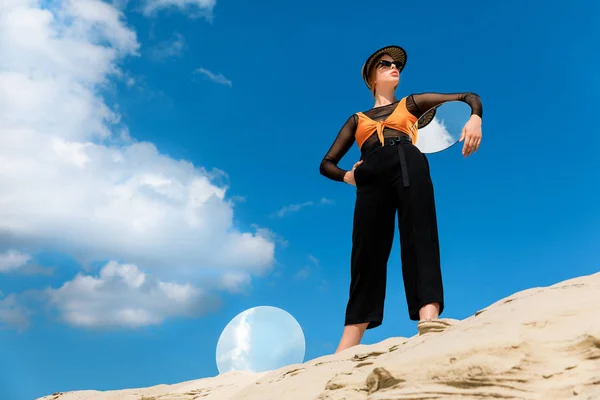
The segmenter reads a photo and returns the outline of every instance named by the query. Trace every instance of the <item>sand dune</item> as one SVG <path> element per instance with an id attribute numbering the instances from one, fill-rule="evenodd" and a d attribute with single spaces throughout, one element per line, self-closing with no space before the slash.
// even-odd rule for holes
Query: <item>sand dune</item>
<path id="1" fill-rule="evenodd" d="M 449 321 L 453 324 L 442 332 L 432 332 L 408 338 L 395 337 L 373 345 L 361 345 L 338 354 L 326 356 L 266 373 L 230 373 L 173 385 L 161 385 L 145 388 L 103 392 L 83 391 L 52 394 L 41 399 L 46 400 L 298 400 L 344 400 L 523 399 L 555 400 L 564 399 L 600 400 L 600 273 L 561 282 L 549 287 L 528 289 L 501 300 L 462 321 Z"/>

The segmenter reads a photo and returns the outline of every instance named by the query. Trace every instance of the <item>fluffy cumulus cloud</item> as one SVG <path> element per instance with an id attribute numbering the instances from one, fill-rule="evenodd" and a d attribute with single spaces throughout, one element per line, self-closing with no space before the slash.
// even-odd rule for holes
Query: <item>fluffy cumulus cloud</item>
<path id="1" fill-rule="evenodd" d="M 13 294 L 3 297 L 3 295 L 0 291 L 0 328 L 7 326 L 16 328 L 19 330 L 23 330 L 28 328 L 30 324 L 29 319 L 31 312 L 28 308 L 24 307 L 18 300 L 17 296 Z"/>
<path id="2" fill-rule="evenodd" d="M 234 288 L 245 280 L 246 274 L 262 273 L 272 265 L 275 244 L 264 230 L 241 232 L 233 224 L 234 215 L 233 202 L 226 197 L 227 187 L 218 183 L 224 173 L 205 170 L 186 161 L 173 159 L 163 154 L 151 143 L 133 141 L 120 120 L 117 107 L 102 98 L 103 91 L 116 80 L 128 80 L 119 65 L 127 57 L 136 57 L 140 46 L 135 32 L 128 27 L 121 11 L 109 3 L 99 0 L 42 1 L 38 0 L 3 0 L 0 8 L 0 172 L 0 269 L 14 269 L 28 260 L 22 258 L 38 249 L 62 250 L 83 262 L 112 259 L 136 265 L 160 279 L 151 285 L 142 284 L 135 295 L 139 301 L 134 308 L 123 310 L 116 320 L 153 320 L 167 314 L 147 315 L 144 310 L 150 296 L 167 299 L 174 295 L 190 296 L 178 310 L 182 312 L 203 296 L 186 287 L 169 287 L 165 282 L 185 274 L 190 278 L 206 269 L 227 273 L 226 286 Z M 52 294 L 54 299 L 71 321 L 86 321 L 82 315 L 99 309 L 99 321 L 107 321 L 96 301 L 88 298 L 83 309 L 69 309 L 71 295 L 83 295 L 82 287 L 105 288 L 116 284 L 113 278 L 122 268 L 108 263 L 99 278 L 80 277 Z M 192 4 L 205 7 L 210 1 L 147 1 L 155 7 Z"/>
<path id="3" fill-rule="evenodd" d="M 208 292 L 188 284 L 181 284 L 159 280 L 142 272 L 137 266 L 110 262 L 103 267 L 98 276 L 79 274 L 72 280 L 63 284 L 60 288 L 47 290 L 46 294 L 51 303 L 58 310 L 60 318 L 72 325 L 89 328 L 110 328 L 119 326 L 136 327 L 159 324 L 167 318 L 180 316 L 193 317 L 212 310 L 219 305 L 219 300 Z"/>
<path id="4" fill-rule="evenodd" d="M 5 273 L 14 271 L 22 268 L 30 261 L 31 257 L 30 255 L 21 252 L 10 250 L 0 254 L 0 273 Z"/>

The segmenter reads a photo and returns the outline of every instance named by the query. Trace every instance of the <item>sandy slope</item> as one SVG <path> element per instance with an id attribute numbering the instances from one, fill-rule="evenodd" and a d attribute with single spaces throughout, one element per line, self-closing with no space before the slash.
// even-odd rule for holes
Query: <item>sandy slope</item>
<path id="1" fill-rule="evenodd" d="M 558 400 L 563 399 L 600 400 L 600 273 L 577 278 L 544 288 L 535 288 L 520 292 L 498 302 L 441 332 L 406 338 L 395 337 L 371 346 L 361 345 L 338 354 L 323 357 L 304 363 L 261 374 L 233 373 L 172 385 L 162 385 L 146 388 L 104 392 L 82 391 L 46 396 L 42 400 L 243 400 L 343 400 L 516 399 Z"/>

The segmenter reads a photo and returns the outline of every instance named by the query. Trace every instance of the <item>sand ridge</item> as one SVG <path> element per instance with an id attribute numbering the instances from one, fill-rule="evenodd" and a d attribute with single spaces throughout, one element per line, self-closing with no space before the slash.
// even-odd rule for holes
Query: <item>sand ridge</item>
<path id="1" fill-rule="evenodd" d="M 600 400 L 600 273 L 564 281 L 548 287 L 531 288 L 500 300 L 462 321 L 448 320 L 449 326 L 441 331 L 433 330 L 410 338 L 394 337 L 372 345 L 360 345 L 337 354 L 324 356 L 306 362 L 263 373 L 232 373 L 170 385 L 158 385 L 152 387 L 101 392 L 97 391 L 79 391 L 50 395 L 37 400 L 359 400 L 417 400 L 451 399 L 470 400 L 493 399 L 555 400 L 566 399 Z"/>

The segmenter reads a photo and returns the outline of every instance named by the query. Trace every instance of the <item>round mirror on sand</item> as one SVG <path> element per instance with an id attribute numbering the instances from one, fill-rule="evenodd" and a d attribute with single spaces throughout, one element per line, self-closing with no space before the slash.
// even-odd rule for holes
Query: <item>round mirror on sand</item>
<path id="1" fill-rule="evenodd" d="M 219 338 L 216 349 L 216 360 L 219 373 L 234 371 L 263 372 L 277 369 L 293 364 L 302 363 L 305 356 L 305 338 L 301 326 L 291 314 L 279 308 L 268 306 L 260 306 L 245 310 L 237 315 L 226 325 Z"/>

